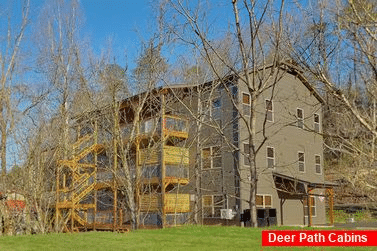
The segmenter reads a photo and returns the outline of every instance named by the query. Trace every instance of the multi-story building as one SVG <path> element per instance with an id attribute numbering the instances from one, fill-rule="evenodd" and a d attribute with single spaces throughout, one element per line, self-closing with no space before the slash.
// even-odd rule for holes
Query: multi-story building
<path id="1" fill-rule="evenodd" d="M 126 186 L 122 178 L 125 174 L 122 162 L 126 160 L 133 186 L 140 225 L 171 225 L 194 221 L 209 224 L 213 223 L 238 224 L 247 218 L 250 194 L 249 122 L 251 103 L 249 88 L 236 76 L 229 76 L 226 81 L 215 81 L 196 86 L 182 85 L 158 88 L 123 101 L 120 106 L 120 135 L 115 143 L 111 120 L 106 122 L 104 116 L 78 121 L 77 142 L 72 145 L 72 149 L 81 149 L 60 163 L 61 175 L 57 175 L 57 217 L 63 217 L 66 225 L 96 228 L 105 223 L 115 226 L 126 224 L 130 219 L 122 186 Z M 294 66 L 283 64 L 263 91 L 259 93 L 255 106 L 256 122 L 256 134 L 254 142 L 257 147 L 256 162 L 258 176 L 256 203 L 261 224 L 268 224 L 268 220 L 283 225 L 326 224 L 325 204 L 328 199 L 332 211 L 332 184 L 325 182 L 323 169 L 322 98 Z M 91 138 L 91 142 L 85 147 L 80 146 Z M 122 153 L 128 158 L 121 158 Z"/>

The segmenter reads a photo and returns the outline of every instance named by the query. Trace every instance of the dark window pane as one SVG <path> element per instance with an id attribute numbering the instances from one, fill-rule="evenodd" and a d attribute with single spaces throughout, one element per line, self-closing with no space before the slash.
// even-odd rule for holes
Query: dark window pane
<path id="1" fill-rule="evenodd" d="M 321 159 L 319 155 L 316 155 L 315 158 L 315 162 L 316 164 L 320 164 L 321 163 L 320 159 Z"/>
<path id="2" fill-rule="evenodd" d="M 316 173 L 320 174 L 321 172 L 321 166 L 317 164 L 315 165 L 316 171 Z"/>
<path id="3" fill-rule="evenodd" d="M 212 155 L 215 155 L 213 156 L 217 155 L 221 155 L 220 148 L 221 147 L 215 146 L 217 147 L 212 147 Z"/>
<path id="4" fill-rule="evenodd" d="M 222 157 L 220 156 L 215 156 L 217 157 L 213 157 L 213 168 L 217 168 L 222 166 Z"/>
<path id="5" fill-rule="evenodd" d="M 250 110 L 250 106 L 249 105 L 245 105 L 244 103 L 243 108 L 243 115 L 248 116 L 250 116 L 251 112 Z"/>
<path id="6" fill-rule="evenodd" d="M 213 100 L 212 105 L 213 108 L 220 108 L 221 106 L 221 99 L 219 98 L 217 98 Z"/>
<path id="7" fill-rule="evenodd" d="M 274 149 L 271 147 L 267 147 L 267 157 L 270 158 L 274 158 Z"/>
<path id="8" fill-rule="evenodd" d="M 205 207 L 203 208 L 204 212 L 202 213 L 204 213 L 204 217 L 212 217 L 212 207 Z"/>
<path id="9" fill-rule="evenodd" d="M 268 100 L 266 100 L 266 120 L 272 122 L 273 120 L 273 106 L 272 101 Z"/>
<path id="10" fill-rule="evenodd" d="M 237 86 L 232 86 L 231 90 L 232 92 L 233 99 L 237 99 L 237 95 L 238 91 Z"/>
<path id="11" fill-rule="evenodd" d="M 304 153 L 300 152 L 299 151 L 298 156 L 299 161 L 304 162 Z"/>
<path id="12" fill-rule="evenodd" d="M 297 118 L 301 118 L 302 120 L 303 116 L 303 110 L 301 109 L 297 109 Z"/>
<path id="13" fill-rule="evenodd" d="M 272 205 L 272 199 L 270 195 L 265 195 L 265 207 L 271 207 Z"/>
<path id="14" fill-rule="evenodd" d="M 223 197 L 221 196 L 214 196 L 214 206 L 222 206 L 223 201 Z"/>
<path id="15" fill-rule="evenodd" d="M 269 111 L 273 111 L 272 101 L 268 100 L 266 100 L 266 110 Z"/>
<path id="16" fill-rule="evenodd" d="M 263 196 L 261 195 L 257 195 L 256 198 L 256 205 L 259 206 L 263 206 Z"/>
<path id="17" fill-rule="evenodd" d="M 270 159 L 270 158 L 267 160 L 268 168 L 274 168 L 274 159 Z"/>
<path id="18" fill-rule="evenodd" d="M 249 150 L 249 144 L 244 144 L 244 154 L 245 152 L 244 159 L 244 164 L 246 165 L 250 165 L 249 155 L 250 151 L 249 152 L 250 148 Z"/>
<path id="19" fill-rule="evenodd" d="M 303 162 L 299 162 L 299 170 L 300 172 L 304 172 L 305 170 L 304 163 Z"/>
<path id="20" fill-rule="evenodd" d="M 249 105 L 250 103 L 250 95 L 245 93 L 243 93 L 242 100 L 243 100 L 243 104 L 245 104 Z"/>
<path id="21" fill-rule="evenodd" d="M 314 114 L 314 121 L 315 123 L 319 123 L 319 115 L 318 114 Z"/>
<path id="22" fill-rule="evenodd" d="M 213 217 L 220 218 L 221 216 L 221 210 L 220 209 L 222 208 L 218 207 L 215 207 L 214 209 L 214 213 Z"/>

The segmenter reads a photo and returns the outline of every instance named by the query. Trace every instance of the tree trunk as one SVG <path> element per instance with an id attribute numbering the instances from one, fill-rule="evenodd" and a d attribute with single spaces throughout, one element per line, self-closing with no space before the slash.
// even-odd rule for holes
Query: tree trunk
<path id="1" fill-rule="evenodd" d="M 257 182 L 257 178 L 258 174 L 257 174 L 256 151 L 255 146 L 256 124 L 256 112 L 255 110 L 257 102 L 255 92 L 250 92 L 251 103 L 250 112 L 250 121 L 249 119 L 250 124 L 249 145 L 250 174 L 251 178 L 250 179 L 250 196 L 249 201 L 250 213 L 250 217 L 251 227 L 257 227 L 257 219 L 256 204 Z"/>
<path id="2" fill-rule="evenodd" d="M 202 166 L 201 145 L 201 139 L 200 135 L 202 126 L 202 115 L 201 92 L 202 91 L 198 90 L 198 110 L 197 110 L 199 118 L 196 123 L 197 129 L 197 136 L 196 153 L 196 157 L 195 178 L 195 191 L 194 218 L 195 224 L 199 224 L 203 223 L 201 218 L 199 219 L 200 215 L 202 215 L 202 212 L 199 214 L 201 202 L 201 174 Z"/>
<path id="3" fill-rule="evenodd" d="M 2 105 L 1 103 L 0 112 L 0 121 L 1 139 L 1 147 L 0 145 L 1 153 L 1 177 L 3 185 L 5 184 L 6 170 L 6 161 L 7 139 L 6 124 L 3 112 L 4 112 Z"/>

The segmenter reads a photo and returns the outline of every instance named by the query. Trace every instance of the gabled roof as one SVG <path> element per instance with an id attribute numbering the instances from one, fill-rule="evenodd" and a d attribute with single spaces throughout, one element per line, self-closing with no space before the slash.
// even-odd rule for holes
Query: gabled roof
<path id="1" fill-rule="evenodd" d="M 296 64 L 292 62 L 284 61 L 279 64 L 279 69 L 283 70 L 292 75 L 296 76 L 306 87 L 310 92 L 320 103 L 325 104 L 324 100 L 315 88 L 309 82 L 306 78 L 303 73 Z M 128 102 L 134 102 L 138 100 L 143 94 L 150 92 L 155 94 L 165 92 L 174 89 L 187 89 L 196 88 L 200 86 L 210 85 L 217 80 L 212 80 L 201 84 L 177 84 L 165 86 L 161 86 L 153 88 L 148 91 L 145 91 L 132 96 L 126 98 L 118 102 L 122 104 L 126 104 Z M 99 114 L 105 109 L 110 107 L 109 105 L 105 105 L 105 106 L 88 111 L 82 114 L 76 115 L 71 118 L 74 119 L 79 120 L 85 115 L 90 115 Z M 259 71 L 270 68 L 274 67 L 274 64 L 271 63 L 257 69 L 254 71 Z M 237 78 L 237 75 L 234 73 L 226 76 L 225 79 L 229 80 Z M 250 70 L 250 74 L 253 72 Z"/>
<path id="2" fill-rule="evenodd" d="M 304 75 L 302 70 L 293 62 L 292 62 L 285 61 L 280 63 L 278 67 L 282 70 L 283 70 L 292 75 L 297 77 L 304 85 L 310 92 L 320 103 L 325 104 L 325 101 L 314 87 L 313 85 L 309 83 L 309 82 Z M 181 84 L 177 84 L 179 85 L 174 85 L 163 87 L 158 88 L 161 89 L 165 89 L 186 88 L 194 88 L 200 86 L 200 85 Z M 259 71 L 267 69 L 274 67 L 274 64 L 270 63 L 263 67 L 263 66 L 255 70 L 255 71 Z M 237 78 L 237 74 L 233 73 L 225 77 L 227 79 L 233 79 Z M 206 82 L 202 84 L 201 85 L 211 85 L 215 80 L 211 80 L 213 81 Z M 253 70 L 250 70 L 249 73 L 252 74 Z"/>

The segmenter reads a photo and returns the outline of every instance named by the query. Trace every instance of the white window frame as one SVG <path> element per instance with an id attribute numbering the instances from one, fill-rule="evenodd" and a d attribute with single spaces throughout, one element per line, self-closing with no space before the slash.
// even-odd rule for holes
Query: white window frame
<path id="1" fill-rule="evenodd" d="M 313 128 L 316 133 L 320 133 L 321 129 L 320 127 L 320 123 L 321 119 L 319 114 L 318 113 L 314 113 L 313 117 L 314 127 L 315 128 Z M 316 116 L 318 116 L 318 122 L 315 121 Z M 316 126 L 318 126 L 318 130 L 316 130 Z"/>
<path id="2" fill-rule="evenodd" d="M 204 208 L 210 208 L 211 210 L 211 214 L 212 216 L 203 216 L 206 218 L 221 218 L 221 214 L 217 217 L 214 216 L 215 214 L 215 209 L 223 209 L 223 205 L 224 199 L 223 195 L 217 194 L 213 194 L 215 195 L 203 195 L 202 198 L 202 210 L 204 214 Z M 219 206 L 220 205 L 215 205 L 214 198 L 215 196 L 222 197 L 222 198 L 221 202 L 218 202 L 222 204 Z M 211 206 L 205 205 L 204 200 L 205 202 L 205 197 L 211 197 Z"/>
<path id="3" fill-rule="evenodd" d="M 265 104 L 266 108 L 265 106 L 266 114 L 266 121 L 269 122 L 274 122 L 274 102 L 272 100 L 266 99 L 265 100 Z M 267 102 L 270 102 L 271 104 L 271 111 L 268 110 L 267 107 Z M 271 118 L 273 119 L 269 120 L 268 121 L 268 117 L 267 113 L 269 112 L 271 112 Z"/>
<path id="4" fill-rule="evenodd" d="M 274 170 L 275 168 L 275 156 L 276 156 L 274 147 L 270 146 L 266 146 L 266 156 L 267 168 Z M 272 159 L 271 157 L 268 157 L 268 148 L 272 148 L 273 150 L 273 155 Z M 268 161 L 270 159 L 274 160 L 273 161 L 273 167 L 271 168 L 269 168 Z"/>
<path id="5" fill-rule="evenodd" d="M 300 151 L 299 150 L 297 154 L 298 160 L 298 171 L 301 173 L 305 173 L 306 170 L 305 165 L 305 152 Z M 300 154 L 303 154 L 304 161 L 301 161 L 300 158 Z M 300 170 L 300 164 L 303 164 L 303 171 Z"/>
<path id="6" fill-rule="evenodd" d="M 209 155 L 210 161 L 210 167 L 208 168 L 204 168 L 204 165 L 202 169 L 204 170 L 217 169 L 221 169 L 222 167 L 222 159 L 221 146 L 219 145 L 213 145 L 215 146 L 210 146 L 202 148 L 202 152 L 201 153 L 202 157 L 202 161 L 204 159 L 203 152 L 204 149 L 210 149 L 210 157 Z M 220 156 L 221 158 L 221 166 L 219 167 L 214 167 L 214 160 L 213 162 L 214 157 L 218 157 Z M 214 154 L 214 150 L 212 149 L 216 148 L 217 146 L 220 150 L 220 153 L 215 156 Z"/>
<path id="7" fill-rule="evenodd" d="M 317 215 L 317 207 L 316 207 L 317 205 L 316 196 L 309 196 L 309 197 L 313 198 L 313 204 L 315 204 L 310 206 L 315 209 L 314 211 L 316 213 L 311 215 L 313 216 L 311 217 L 316 217 Z M 305 200 L 303 201 L 304 205 L 304 216 L 306 217 L 310 216 L 308 214 L 308 209 L 307 200 L 305 204 Z M 306 198 L 309 199 L 308 197 Z M 312 211 L 313 213 L 313 210 Z"/>
<path id="8" fill-rule="evenodd" d="M 298 128 L 304 129 L 304 110 L 301 108 L 297 107 L 296 109 L 297 125 Z M 299 118 L 298 114 L 298 110 L 301 110 L 302 112 L 302 118 Z M 300 122 L 302 123 L 302 127 L 300 126 Z"/>
<path id="9" fill-rule="evenodd" d="M 315 169 L 315 173 L 318 175 L 322 175 L 322 166 L 321 161 L 322 163 L 322 159 L 321 155 L 317 154 L 315 156 L 314 154 Z M 316 159 L 317 155 L 319 158 L 320 162 L 321 163 L 317 164 Z M 317 172 L 317 165 L 319 165 L 319 168 L 320 172 Z"/>
<path id="10" fill-rule="evenodd" d="M 257 194 L 257 196 L 262 196 L 262 206 L 260 205 L 256 205 L 257 208 L 273 208 L 273 199 L 271 194 Z M 268 206 L 266 206 L 266 197 L 269 196 L 271 201 L 271 204 Z"/>

